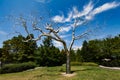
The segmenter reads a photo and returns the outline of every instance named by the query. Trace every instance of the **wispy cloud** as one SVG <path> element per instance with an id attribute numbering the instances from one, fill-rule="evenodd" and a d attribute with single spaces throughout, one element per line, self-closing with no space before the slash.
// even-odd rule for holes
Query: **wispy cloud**
<path id="1" fill-rule="evenodd" d="M 0 35 L 6 35 L 8 34 L 4 31 L 0 31 Z"/>
<path id="2" fill-rule="evenodd" d="M 68 34 L 66 35 L 60 35 L 61 38 L 66 38 L 72 35 Z"/>
<path id="3" fill-rule="evenodd" d="M 53 40 L 54 46 L 59 47 L 63 47 L 62 43 L 59 42 L 54 40 L 54 42 Z"/>
<path id="4" fill-rule="evenodd" d="M 81 11 L 78 11 L 77 7 L 73 7 L 72 11 L 68 12 L 68 14 L 66 18 L 65 19 L 64 15 L 60 15 L 62 16 L 58 15 L 55 16 L 51 19 L 55 22 L 62 23 L 69 22 L 73 19 L 87 15 L 91 10 L 92 12 L 93 6 L 93 5 L 91 1 L 88 3 L 88 4 L 83 7 L 83 11 L 79 12 Z"/>
<path id="5" fill-rule="evenodd" d="M 68 17 L 64 19 L 64 22 L 68 22 L 72 20 L 71 19 L 73 15 L 72 11 L 71 13 L 70 11 L 68 14 Z"/>
<path id="6" fill-rule="evenodd" d="M 108 10 L 115 8 L 119 6 L 120 6 L 120 3 L 118 2 L 114 2 L 116 1 L 109 3 L 107 3 L 103 4 L 103 5 L 96 8 L 89 13 L 87 17 L 86 15 L 86 18 L 92 19 L 95 15 Z"/>
<path id="7" fill-rule="evenodd" d="M 73 14 L 74 13 L 70 12 L 69 11 L 68 16 L 69 17 L 65 18 L 64 15 L 60 15 L 62 16 L 58 15 L 55 16 L 51 19 L 55 22 L 64 23 L 66 22 L 70 22 L 72 18 Z"/>
<path id="8" fill-rule="evenodd" d="M 34 0 L 37 2 L 44 3 L 48 3 L 52 0 Z"/>
<path id="9" fill-rule="evenodd" d="M 62 15 L 63 16 L 56 15 L 58 16 L 55 16 L 51 19 L 55 22 L 63 23 L 64 22 L 63 19 L 64 21 L 64 16 Z"/>
<path id="10" fill-rule="evenodd" d="M 91 3 L 93 2 L 91 0 L 88 4 L 83 7 L 83 11 L 79 12 L 81 11 L 77 11 L 79 10 L 75 7 L 73 7 L 73 18 L 76 18 L 81 17 L 87 15 L 93 10 L 93 6 L 95 6 Z"/>
<path id="11" fill-rule="evenodd" d="M 113 1 L 113 2 L 106 3 L 96 8 L 94 8 L 94 5 L 92 1 L 91 1 L 86 5 L 84 6 L 82 11 L 80 11 L 76 8 L 78 7 L 73 7 L 71 11 L 69 13 L 68 11 L 68 16 L 66 17 L 63 15 L 59 16 L 61 15 L 57 15 L 53 17 L 52 18 L 53 21 L 59 23 L 64 23 L 62 24 L 66 23 L 66 22 L 71 24 L 72 26 L 66 27 L 61 30 L 61 31 L 65 31 L 68 32 L 73 26 L 73 23 L 71 23 L 74 19 L 79 18 L 83 19 L 84 20 L 79 20 L 78 24 L 76 25 L 78 26 L 82 25 L 84 22 L 85 21 L 89 21 L 93 19 L 95 15 L 96 15 L 103 12 L 117 7 L 120 6 L 120 3 L 118 2 Z"/>
<path id="12" fill-rule="evenodd" d="M 107 3 L 101 6 L 94 9 L 90 14 L 93 14 L 94 15 L 102 12 L 110 9 L 115 8 L 120 5 L 120 3 L 113 1 L 115 2 Z"/>
<path id="13" fill-rule="evenodd" d="M 72 27 L 70 26 L 66 27 L 61 27 L 60 32 L 64 32 L 62 33 L 70 31 Z"/>

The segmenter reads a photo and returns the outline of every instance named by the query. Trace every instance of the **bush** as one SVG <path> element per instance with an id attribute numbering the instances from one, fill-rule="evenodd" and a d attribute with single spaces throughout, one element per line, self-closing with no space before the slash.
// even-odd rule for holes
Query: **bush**
<path id="1" fill-rule="evenodd" d="M 36 67 L 36 64 L 32 62 L 24 62 L 26 63 L 13 64 L 7 64 L 3 66 L 0 70 L 0 74 L 6 73 L 10 73 L 23 71 L 28 69 L 32 69 L 32 68 Z"/>
<path id="2" fill-rule="evenodd" d="M 84 66 L 97 66 L 99 65 L 93 62 L 85 62 L 81 64 Z"/>
<path id="3" fill-rule="evenodd" d="M 83 64 L 80 62 L 71 62 L 71 66 L 81 66 Z"/>
<path id="4" fill-rule="evenodd" d="M 111 61 L 103 61 L 101 64 L 101 65 L 111 67 L 120 67 L 120 60 L 113 60 Z"/>
<path id="5" fill-rule="evenodd" d="M 71 62 L 71 66 L 97 66 L 99 65 L 93 62 Z"/>

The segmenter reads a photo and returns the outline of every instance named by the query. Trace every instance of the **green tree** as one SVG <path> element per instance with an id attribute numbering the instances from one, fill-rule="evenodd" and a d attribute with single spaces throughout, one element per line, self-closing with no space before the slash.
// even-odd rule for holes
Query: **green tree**
<path id="1" fill-rule="evenodd" d="M 76 62 L 82 62 L 83 60 L 82 56 L 81 55 L 81 50 L 79 48 L 76 52 Z"/>
<path id="2" fill-rule="evenodd" d="M 100 40 L 92 40 L 88 42 L 84 41 L 82 50 L 81 51 L 81 55 L 84 60 L 84 61 L 88 61 L 89 63 L 89 61 L 96 62 L 100 64 L 102 64 L 108 66 L 120 66 L 120 61 L 119 63 L 120 59 L 120 44 L 119 46 L 120 42 L 120 36 L 118 35 L 119 36 L 112 37 L 108 37 L 104 39 Z"/>
<path id="3" fill-rule="evenodd" d="M 72 62 L 75 62 L 76 60 L 76 54 L 74 50 L 71 50 L 70 53 L 71 53 L 70 56 L 72 58 L 70 58 Z"/>
<path id="4" fill-rule="evenodd" d="M 88 42 L 86 40 L 84 41 L 82 46 L 83 46 L 81 50 L 81 55 L 84 60 L 84 61 L 88 61 L 89 55 Z"/>
<path id="5" fill-rule="evenodd" d="M 37 47 L 36 42 L 32 41 L 27 42 L 23 42 L 23 40 L 27 39 L 28 35 L 26 38 L 21 35 L 16 36 L 18 37 L 13 37 L 13 38 L 3 42 L 3 52 L 2 53 L 3 61 L 8 62 L 21 62 L 34 61 L 34 51 L 35 51 Z"/>
<path id="6" fill-rule="evenodd" d="M 60 50 L 53 45 L 52 40 L 50 37 L 46 37 L 43 41 L 43 45 L 41 45 L 35 53 L 36 53 L 36 57 L 35 57 L 37 65 L 38 63 L 39 65 L 40 66 L 55 66 L 62 65 L 65 61 L 65 54 L 60 53 Z"/>

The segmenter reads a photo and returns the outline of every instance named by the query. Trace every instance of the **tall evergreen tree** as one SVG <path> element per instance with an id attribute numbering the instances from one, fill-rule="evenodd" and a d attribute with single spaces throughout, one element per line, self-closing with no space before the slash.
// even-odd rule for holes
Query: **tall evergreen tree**
<path id="1" fill-rule="evenodd" d="M 88 42 L 86 40 L 84 41 L 82 46 L 83 46 L 81 51 L 81 55 L 84 60 L 84 61 L 88 61 L 88 56 L 89 52 L 88 47 Z"/>
<path id="2" fill-rule="evenodd" d="M 81 50 L 79 48 L 76 52 L 76 62 L 82 62 L 83 60 L 82 56 L 81 55 Z"/>
<path id="3" fill-rule="evenodd" d="M 108 37 L 104 39 L 100 40 L 92 40 L 88 42 L 84 41 L 83 46 L 81 51 L 81 55 L 85 62 L 86 61 L 91 61 L 96 62 L 100 64 L 102 64 L 108 66 L 120 66 L 120 44 L 119 46 L 120 42 L 120 36 L 118 35 L 119 36 L 112 37 Z"/>
<path id="4" fill-rule="evenodd" d="M 36 58 L 35 56 L 37 64 L 39 64 L 39 66 L 55 66 L 62 65 L 63 64 L 65 59 L 63 58 L 65 58 L 65 54 L 61 54 L 59 49 L 54 46 L 52 42 L 52 39 L 50 37 L 46 37 L 43 41 L 43 45 L 40 46 L 36 52 Z"/>

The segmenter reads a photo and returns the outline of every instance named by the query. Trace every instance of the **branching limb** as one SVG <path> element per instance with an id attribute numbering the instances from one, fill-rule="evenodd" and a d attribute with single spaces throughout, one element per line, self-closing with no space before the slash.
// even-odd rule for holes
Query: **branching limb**
<path id="1" fill-rule="evenodd" d="M 28 29 L 26 20 L 24 20 L 21 16 L 20 18 L 22 25 L 30 38 L 31 40 L 32 38 L 32 37 L 29 32 Z"/>
<path id="2" fill-rule="evenodd" d="M 42 33 L 44 33 L 42 29 L 38 27 L 37 26 L 38 23 L 35 21 L 33 21 L 32 24 L 33 30 L 37 30 L 41 32 Z"/>
<path id="3" fill-rule="evenodd" d="M 60 29 L 56 30 L 53 28 L 52 29 L 52 25 L 48 24 L 47 25 L 46 30 L 48 30 L 52 33 L 53 33 L 55 37 L 54 38 L 51 34 L 51 37 L 50 34 L 44 35 L 45 36 L 50 36 L 52 39 L 53 39 L 62 43 L 64 47 L 65 51 L 68 51 L 66 43 L 57 33 L 58 33 Z"/>
<path id="4" fill-rule="evenodd" d="M 86 36 L 86 34 L 87 36 L 90 31 L 91 33 L 91 30 L 87 30 L 86 32 L 82 33 L 82 34 L 75 37 L 75 40 L 81 39 L 82 38 Z"/>
<path id="5" fill-rule="evenodd" d="M 58 33 L 60 29 L 55 30 L 52 26 L 52 25 L 47 23 L 46 26 L 46 30 L 50 30 L 52 32 L 57 34 Z"/>
<path id="6" fill-rule="evenodd" d="M 48 30 L 54 34 L 60 41 L 63 41 L 58 35 L 57 33 L 59 32 L 59 28 L 57 31 L 51 27 L 53 26 L 49 24 L 47 24 L 46 30 Z"/>
<path id="7" fill-rule="evenodd" d="M 42 29 L 34 26 L 33 29 L 36 30 L 37 30 L 44 34 L 44 33 Z"/>
<path id="8" fill-rule="evenodd" d="M 75 37 L 75 31 L 78 21 L 79 20 L 75 20 L 74 27 L 73 25 L 72 32 L 72 40 L 69 47 L 69 52 L 71 50 L 74 43 Z"/>

